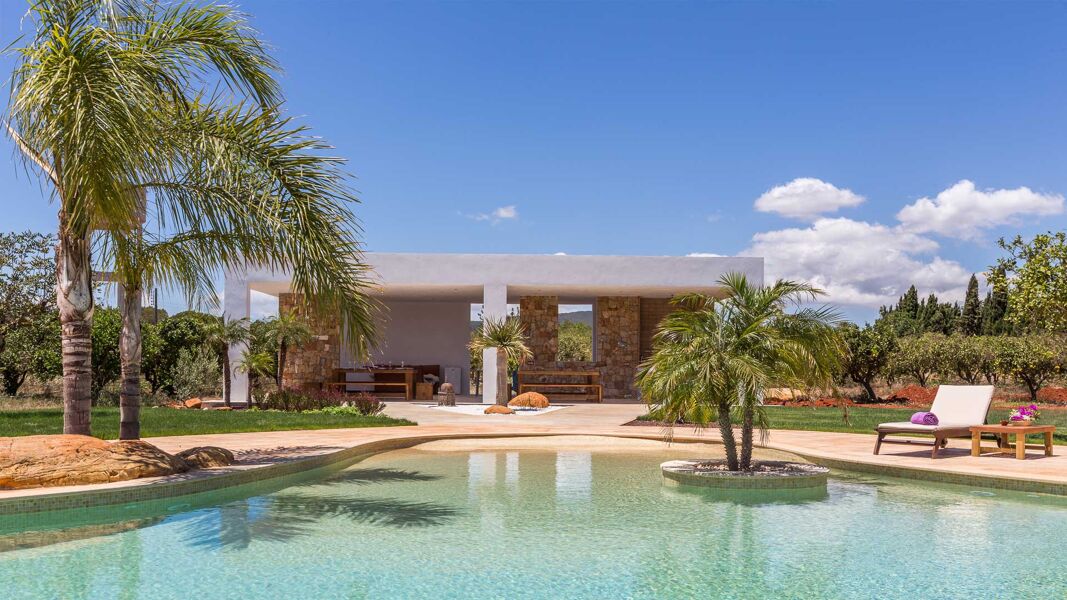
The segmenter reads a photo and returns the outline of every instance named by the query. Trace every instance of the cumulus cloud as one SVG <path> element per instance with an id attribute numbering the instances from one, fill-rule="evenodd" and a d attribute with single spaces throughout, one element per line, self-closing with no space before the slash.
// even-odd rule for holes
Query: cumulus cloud
<path id="1" fill-rule="evenodd" d="M 1015 222 L 1019 217 L 1028 215 L 1033 216 L 1061 214 L 1064 210 L 1064 196 L 1055 194 L 1040 194 L 1025 186 L 1014 189 L 978 190 L 972 181 L 963 180 L 939 193 L 934 199 L 923 197 L 897 212 L 897 218 L 905 229 L 919 233 L 934 233 L 948 237 L 967 239 L 977 238 L 986 229 Z"/>
<path id="2" fill-rule="evenodd" d="M 685 256 L 689 257 L 723 257 L 724 255 L 714 253 L 694 252 L 695 253 L 690 253 Z"/>
<path id="3" fill-rule="evenodd" d="M 913 282 L 925 293 L 933 292 L 948 300 L 961 300 L 971 272 L 956 262 L 933 256 L 939 246 L 936 242 L 919 234 L 884 225 L 842 218 L 822 218 L 805 228 L 792 228 L 759 233 L 753 236 L 752 245 L 742 254 L 765 257 L 766 279 L 770 281 L 779 278 L 807 281 L 827 292 L 827 300 L 836 304 L 873 308 L 895 301 Z"/>
<path id="4" fill-rule="evenodd" d="M 519 217 L 516 205 L 499 206 L 489 213 L 477 213 L 464 215 L 468 218 L 478 221 L 487 221 L 494 225 L 506 220 L 517 220 Z"/>
<path id="5" fill-rule="evenodd" d="M 786 217 L 807 220 L 812 220 L 823 214 L 835 212 L 841 208 L 857 206 L 865 201 L 864 197 L 854 193 L 848 189 L 842 189 L 816 178 L 797 178 L 783 185 L 777 186 L 766 192 L 756 200 L 754 205 L 757 211 L 775 213 Z"/>

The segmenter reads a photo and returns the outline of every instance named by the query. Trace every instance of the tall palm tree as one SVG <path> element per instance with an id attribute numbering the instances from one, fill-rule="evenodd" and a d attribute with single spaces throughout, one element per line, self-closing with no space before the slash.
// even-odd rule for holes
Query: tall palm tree
<path id="1" fill-rule="evenodd" d="M 158 235 L 195 230 L 259 241 L 259 246 L 217 244 L 219 263 L 236 267 L 252 264 L 292 272 L 293 289 L 306 297 L 314 310 L 340 316 L 355 350 L 363 352 L 372 340 L 375 304 L 365 293 L 371 284 L 350 205 L 356 202 L 341 168 L 343 160 L 322 154 L 329 147 L 280 114 L 281 96 L 275 77 L 277 66 L 242 16 L 229 6 L 157 3 L 144 0 L 33 0 L 27 17 L 33 28 L 25 46 L 17 49 L 7 129 L 28 165 L 48 182 L 59 207 L 57 289 L 64 353 L 64 432 L 90 433 L 91 321 L 93 310 L 91 232 L 99 230 L 130 239 L 143 223 Z M 204 95 L 221 84 L 229 94 Z"/>
<path id="2" fill-rule="evenodd" d="M 808 388 L 831 385 L 836 367 L 843 350 L 835 328 L 841 318 L 830 308 L 803 305 L 819 298 L 823 292 L 807 284 L 780 280 L 767 287 L 751 285 L 743 275 L 729 274 L 719 280 L 725 294 L 722 298 L 701 294 L 682 295 L 673 300 L 680 309 L 665 317 L 656 334 L 653 355 L 638 368 L 637 384 L 648 401 L 670 422 L 684 421 L 706 424 L 716 420 L 723 443 L 729 470 L 751 470 L 754 429 L 766 433 L 767 421 L 761 402 L 763 390 L 773 386 Z M 739 455 L 731 422 L 735 414 L 741 425 L 741 450 Z"/>
<path id="3" fill-rule="evenodd" d="M 213 319 L 209 322 L 205 332 L 206 336 L 205 342 L 222 356 L 224 392 L 224 402 L 226 406 L 231 406 L 231 365 L 228 351 L 231 345 L 243 343 L 249 341 L 249 326 L 248 319 L 231 319 L 224 315 L 217 319 Z"/>
<path id="4" fill-rule="evenodd" d="M 269 321 L 268 334 L 272 343 L 277 349 L 277 367 L 275 376 L 278 389 L 282 388 L 284 372 L 289 348 L 302 346 L 311 342 L 313 338 L 313 333 L 307 321 L 288 311 Z"/>
<path id="5" fill-rule="evenodd" d="M 487 348 L 496 348 L 496 404 L 506 405 L 509 400 L 509 386 L 508 369 L 509 363 L 520 365 L 533 355 L 526 343 L 525 327 L 518 318 L 502 318 L 486 317 L 473 335 L 468 348 L 479 355 Z"/>

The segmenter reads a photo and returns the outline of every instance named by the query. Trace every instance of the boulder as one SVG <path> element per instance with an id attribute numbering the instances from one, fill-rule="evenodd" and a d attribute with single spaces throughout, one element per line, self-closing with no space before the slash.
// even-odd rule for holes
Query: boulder
<path id="1" fill-rule="evenodd" d="M 178 452 L 175 456 L 180 459 L 185 461 L 192 468 L 208 468 L 226 466 L 233 464 L 235 462 L 235 458 L 232 452 L 220 447 L 205 446 L 201 447 L 195 447 Z"/>
<path id="2" fill-rule="evenodd" d="M 191 398 L 184 401 L 185 407 L 192 409 L 200 409 L 202 406 L 202 402 L 200 398 Z"/>
<path id="3" fill-rule="evenodd" d="M 455 397 L 455 392 L 453 384 L 446 382 L 440 386 L 439 390 L 438 403 L 437 401 L 438 406 L 456 406 Z"/>
<path id="4" fill-rule="evenodd" d="M 162 476 L 185 472 L 190 468 L 184 461 L 168 454 L 146 442 L 134 441 L 107 442 L 93 437 L 77 435 L 41 435 L 0 438 L 0 489 L 12 489 L 105 483 L 148 477 Z"/>
<path id="5" fill-rule="evenodd" d="M 545 408 L 549 407 L 550 403 L 546 396 L 537 392 L 526 392 L 518 395 L 509 402 L 507 406 L 516 407 Z"/>
<path id="6" fill-rule="evenodd" d="M 491 405 L 485 409 L 484 414 L 512 414 L 515 412 L 507 406 L 499 405 Z"/>

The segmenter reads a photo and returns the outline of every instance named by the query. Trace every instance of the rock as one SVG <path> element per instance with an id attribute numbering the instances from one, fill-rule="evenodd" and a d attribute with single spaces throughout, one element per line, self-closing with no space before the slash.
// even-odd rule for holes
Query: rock
<path id="1" fill-rule="evenodd" d="M 527 392 L 514 397 L 508 404 L 508 406 L 517 407 L 544 408 L 549 407 L 550 403 L 546 396 L 537 392 Z"/>
<path id="2" fill-rule="evenodd" d="M 41 435 L 0 438 L 0 489 L 18 489 L 40 487 L 105 483 L 148 477 L 163 476 L 187 471 L 189 467 L 185 462 L 143 441 L 123 441 L 110 443 L 93 437 L 77 435 Z"/>
<path id="3" fill-rule="evenodd" d="M 191 468 L 208 468 L 226 466 L 233 464 L 235 462 L 235 458 L 232 452 L 224 448 L 209 446 L 204 446 L 187 449 L 177 453 L 176 457 L 185 461 Z"/>
<path id="4" fill-rule="evenodd" d="M 202 406 L 202 402 L 200 398 L 191 398 L 184 401 L 185 407 L 192 409 L 200 409 Z"/>
<path id="5" fill-rule="evenodd" d="M 438 406 L 455 406 L 455 393 L 453 384 L 449 383 L 444 383 L 439 387 Z"/>
<path id="6" fill-rule="evenodd" d="M 512 414 L 515 412 L 506 406 L 500 405 L 491 405 L 485 409 L 484 414 Z"/>
<path id="7" fill-rule="evenodd" d="M 220 407 L 215 408 L 212 410 L 221 411 L 232 411 L 234 407 L 230 406 L 222 406 Z"/>

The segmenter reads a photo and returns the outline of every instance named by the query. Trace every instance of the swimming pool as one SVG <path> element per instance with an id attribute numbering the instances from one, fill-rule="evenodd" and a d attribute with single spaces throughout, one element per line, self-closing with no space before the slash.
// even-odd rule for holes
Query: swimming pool
<path id="1" fill-rule="evenodd" d="M 566 449 L 440 451 L 415 448 L 376 455 L 348 467 L 253 490 L 253 496 L 200 498 L 204 506 L 171 502 L 167 507 L 127 506 L 106 511 L 127 516 L 116 524 L 90 511 L 66 518 L 71 529 L 49 532 L 51 516 L 0 523 L 0 593 L 5 598 L 575 598 L 1063 598 L 1067 592 L 1067 554 L 1059 546 L 1067 536 L 1067 504 L 1060 498 L 934 485 L 835 473 L 825 496 L 805 499 L 786 496 L 771 502 L 750 498 L 724 500 L 711 491 L 664 486 L 658 466 L 679 452 Z"/>

